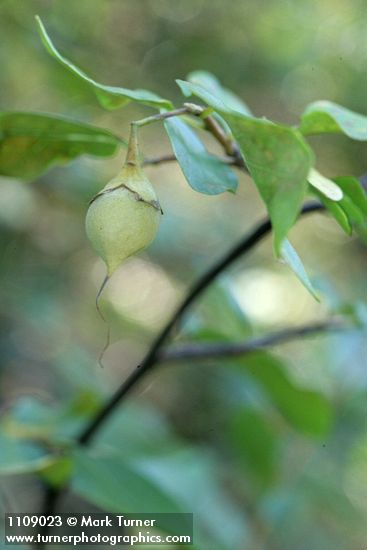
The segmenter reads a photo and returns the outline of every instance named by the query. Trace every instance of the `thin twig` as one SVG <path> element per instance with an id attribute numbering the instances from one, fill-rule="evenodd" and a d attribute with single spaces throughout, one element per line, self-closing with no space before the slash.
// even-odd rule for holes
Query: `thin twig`
<path id="1" fill-rule="evenodd" d="M 173 110 L 160 113 L 138 120 L 131 122 L 131 126 L 140 127 L 151 124 L 155 122 L 164 120 L 170 118 L 189 114 L 193 114 L 185 105 L 184 107 L 175 109 Z"/>
<path id="2" fill-rule="evenodd" d="M 166 154 L 156 157 L 148 157 L 143 160 L 143 165 L 157 165 L 169 162 L 173 162 L 178 160 L 174 154 Z M 236 166 L 243 169 L 244 165 L 243 160 L 234 157 L 226 156 L 218 157 L 216 158 L 225 164 Z"/>
<path id="3" fill-rule="evenodd" d="M 206 344 L 202 343 L 192 343 L 169 347 L 162 350 L 158 357 L 159 362 L 173 362 L 189 360 L 196 360 L 215 359 L 241 356 L 297 339 L 307 337 L 314 336 L 321 333 L 332 332 L 343 330 L 350 328 L 339 320 L 329 320 L 324 322 L 319 322 L 299 327 L 282 329 L 271 333 L 242 342 L 218 342 Z"/>
<path id="4" fill-rule="evenodd" d="M 142 164 L 145 165 L 156 165 L 168 162 L 173 162 L 178 160 L 174 154 L 166 154 L 158 157 L 146 158 L 143 160 Z"/>
<path id="5" fill-rule="evenodd" d="M 191 103 L 184 103 L 184 106 L 170 111 L 163 112 L 132 122 L 131 126 L 136 128 L 148 125 L 159 121 L 163 121 L 169 118 L 186 115 L 190 115 L 204 119 L 205 127 L 213 136 L 223 148 L 225 153 L 228 157 L 233 158 L 233 164 L 247 171 L 247 168 L 236 142 L 231 135 L 226 132 L 213 115 L 207 113 L 207 109 L 201 106 Z M 145 161 L 144 164 L 158 164 L 161 162 L 174 161 L 174 157 L 166 155 L 159 160 L 155 160 L 151 159 L 149 162 Z"/>
<path id="6" fill-rule="evenodd" d="M 207 128 L 221 145 L 228 156 L 232 156 L 234 149 L 234 142 L 233 138 L 229 137 L 214 117 L 210 115 L 207 115 L 204 120 L 206 128 Z"/>

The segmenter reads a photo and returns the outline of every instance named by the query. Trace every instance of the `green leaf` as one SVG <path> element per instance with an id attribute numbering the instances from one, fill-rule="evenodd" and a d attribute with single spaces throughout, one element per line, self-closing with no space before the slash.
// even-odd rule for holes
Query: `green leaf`
<path id="1" fill-rule="evenodd" d="M 313 191 L 320 199 L 336 220 L 345 232 L 350 236 L 355 225 L 359 230 L 366 221 L 367 211 L 367 196 L 361 184 L 355 177 L 335 177 L 333 180 L 342 191 L 343 195 L 342 199 L 336 203 L 314 188 Z"/>
<path id="2" fill-rule="evenodd" d="M 345 195 L 342 200 L 339 204 L 345 213 L 349 221 L 350 225 L 357 224 L 363 224 L 366 218 L 365 216 L 358 206 L 356 206 L 349 196 Z"/>
<path id="3" fill-rule="evenodd" d="M 126 105 L 132 101 L 158 109 L 172 109 L 172 103 L 168 100 L 162 98 L 154 93 L 143 89 L 131 90 L 125 88 L 102 85 L 91 78 L 74 64 L 58 52 L 46 30 L 40 18 L 36 16 L 39 32 L 43 43 L 49 54 L 53 57 L 65 68 L 70 71 L 76 76 L 88 84 L 94 91 L 101 105 L 107 109 L 115 109 Z"/>
<path id="4" fill-rule="evenodd" d="M 226 105 L 200 86 L 181 81 L 177 81 L 185 95 L 196 95 L 218 112 L 229 126 L 237 142 L 250 173 L 266 205 L 272 222 L 274 233 L 274 246 L 276 254 L 280 254 L 282 243 L 296 219 L 301 207 L 307 188 L 307 177 L 314 159 L 312 151 L 298 131 L 288 127 L 276 124 L 264 119 L 251 118 L 231 110 Z"/>
<path id="5" fill-rule="evenodd" d="M 205 103 L 214 109 L 219 112 L 223 111 L 226 112 L 233 112 L 232 108 L 227 105 L 222 99 L 214 94 L 209 90 L 201 85 L 177 79 L 176 82 L 180 88 L 183 94 L 187 97 L 194 95 L 200 99 Z"/>
<path id="6" fill-rule="evenodd" d="M 205 453 L 201 448 L 190 448 L 186 446 L 176 452 L 156 457 L 145 457 L 137 461 L 137 469 L 181 502 L 183 510 L 190 510 L 194 515 L 194 539 L 199 548 L 204 550 L 231 550 L 248 546 L 246 542 L 247 528 L 247 518 L 241 507 L 237 507 L 233 500 L 229 496 L 227 488 L 221 484 L 221 466 L 216 463 L 214 454 Z"/>
<path id="7" fill-rule="evenodd" d="M 274 429 L 264 417 L 264 416 L 254 409 L 246 408 L 239 410 L 231 417 L 228 429 L 229 438 L 233 447 L 236 452 L 236 457 L 246 470 L 250 469 L 261 484 L 269 484 L 274 478 L 276 466 L 276 458 L 277 438 Z"/>
<path id="8" fill-rule="evenodd" d="M 222 86 L 218 79 L 212 74 L 206 71 L 193 71 L 187 76 L 187 80 L 192 84 L 196 84 L 207 90 L 212 94 L 218 98 L 231 109 L 240 113 L 251 116 L 251 112 L 246 104 L 235 94 L 230 90 Z"/>
<path id="9" fill-rule="evenodd" d="M 367 218 L 367 196 L 364 188 L 359 180 L 353 177 L 338 177 L 333 180 L 341 187 L 344 193 L 344 197 L 340 204 L 348 218 L 350 225 L 354 226 L 360 238 L 365 240 L 366 236 Z"/>
<path id="10" fill-rule="evenodd" d="M 342 228 L 346 234 L 351 235 L 352 233 L 352 227 L 348 217 L 343 207 L 342 202 L 336 202 L 327 198 L 324 194 L 319 192 L 317 189 L 313 189 L 313 193 L 318 197 Z"/>
<path id="11" fill-rule="evenodd" d="M 7 176 L 25 179 L 32 179 L 40 175 L 53 165 L 58 164 L 63 164 L 82 154 L 87 154 L 99 157 L 111 156 L 125 142 L 106 130 L 58 116 L 35 113 L 9 112 L 0 113 L 0 174 Z"/>
<path id="12" fill-rule="evenodd" d="M 335 103 L 322 100 L 324 101 L 317 101 L 308 105 L 301 118 L 300 130 L 304 135 L 326 133 L 343 133 L 354 140 L 367 141 L 367 117 L 354 112 Z"/>
<path id="13" fill-rule="evenodd" d="M 148 513 L 154 511 L 154 513 L 174 512 L 178 513 L 183 511 L 172 497 L 167 494 L 158 484 L 151 481 L 136 470 L 132 464 L 125 461 L 122 455 L 111 450 L 107 452 L 94 452 L 83 449 L 73 451 L 74 467 L 71 484 L 73 491 L 95 505 L 111 512 L 130 512 Z"/>
<path id="14" fill-rule="evenodd" d="M 176 118 L 166 120 L 164 124 L 172 145 L 175 154 L 182 170 L 190 186 L 195 190 L 202 193 L 212 195 L 218 194 L 227 191 L 235 191 L 237 187 L 237 179 L 234 173 L 229 166 L 214 156 L 209 154 L 203 144 L 192 129 L 180 119 Z"/>
<path id="15" fill-rule="evenodd" d="M 17 474 L 36 471 L 48 464 L 50 460 L 50 456 L 39 446 L 28 441 L 21 440 L 2 434 L 0 436 L 0 447 L 1 451 L 0 456 L 0 475 L 4 475 Z"/>
<path id="16" fill-rule="evenodd" d="M 286 264 L 289 266 L 304 286 L 311 294 L 317 301 L 320 301 L 319 297 L 305 269 L 301 260 L 296 251 L 291 244 L 287 238 L 283 243 L 281 251 L 281 255 Z"/>
<path id="17" fill-rule="evenodd" d="M 364 216 L 367 216 L 367 195 L 365 190 L 358 179 L 354 177 L 350 176 L 341 176 L 333 178 L 336 184 L 343 190 L 344 194 L 348 196 L 352 201 L 354 205 L 360 209 Z"/>
<path id="18" fill-rule="evenodd" d="M 300 135 L 293 129 L 274 124 L 266 120 L 250 119 L 242 116 L 222 114 L 229 125 L 238 144 L 251 175 L 267 207 L 274 231 L 274 244 L 276 255 L 280 254 L 281 246 L 289 231 L 295 222 L 301 208 L 307 189 L 307 176 L 313 160 L 313 154 Z"/>
<path id="19" fill-rule="evenodd" d="M 332 413 L 330 404 L 326 398 L 321 393 L 314 391 L 300 388 L 293 384 L 287 376 L 282 362 L 273 356 L 262 352 L 257 352 L 237 361 L 237 364 L 248 373 L 258 382 L 287 421 L 296 429 L 301 432 L 314 436 L 324 436 L 329 430 L 331 425 Z"/>
<path id="20" fill-rule="evenodd" d="M 311 185 L 317 189 L 329 199 L 335 201 L 341 201 L 343 197 L 343 193 L 341 189 L 335 182 L 324 176 L 312 167 L 308 175 L 308 181 Z"/>

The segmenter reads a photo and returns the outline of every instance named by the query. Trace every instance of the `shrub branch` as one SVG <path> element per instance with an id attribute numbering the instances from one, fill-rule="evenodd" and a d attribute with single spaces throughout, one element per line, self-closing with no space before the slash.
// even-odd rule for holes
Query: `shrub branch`
<path id="1" fill-rule="evenodd" d="M 171 346 L 162 350 L 158 357 L 159 363 L 166 362 L 177 362 L 191 360 L 201 360 L 226 358 L 244 356 L 257 351 L 295 340 L 300 338 L 311 337 L 321 333 L 334 332 L 348 329 L 348 326 L 339 319 L 323 321 L 297 327 L 290 327 L 269 333 L 265 335 L 239 342 L 190 343 L 177 346 Z"/>

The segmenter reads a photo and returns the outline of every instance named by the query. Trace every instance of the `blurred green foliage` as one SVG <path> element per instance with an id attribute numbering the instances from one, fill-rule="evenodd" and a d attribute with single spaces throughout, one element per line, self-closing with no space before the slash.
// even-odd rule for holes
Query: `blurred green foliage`
<path id="1" fill-rule="evenodd" d="M 0 188 L 1 312 L 1 439 L 2 505 L 5 511 L 30 511 L 40 499 L 41 487 L 38 475 L 55 485 L 69 479 L 73 491 L 63 509 L 88 509 L 91 505 L 112 511 L 143 506 L 194 512 L 196 519 L 195 548 L 229 550 L 235 548 L 352 550 L 366 544 L 366 483 L 367 391 L 365 334 L 355 331 L 289 344 L 271 354 L 257 353 L 245 359 L 169 365 L 153 372 L 100 432 L 91 451 L 76 451 L 76 469 L 65 458 L 73 438 L 101 403 L 139 362 L 151 341 L 191 281 L 247 231 L 265 212 L 249 178 L 241 174 L 237 195 L 204 196 L 187 187 L 176 164 L 146 168 L 156 186 L 165 213 L 158 238 L 149 251 L 123 264 L 106 290 L 103 310 L 112 327 L 113 339 L 103 371 L 96 363 L 106 331 L 94 308 L 94 297 L 104 274 L 102 263 L 94 256 L 84 236 L 84 217 L 88 201 L 121 166 L 121 154 L 103 161 L 85 156 L 26 183 L 2 176 Z M 180 93 L 173 81 L 195 70 L 210 70 L 250 106 L 252 113 L 285 123 L 296 124 L 306 104 L 323 98 L 366 114 L 365 32 L 367 17 L 363 1 L 338 2 L 326 0 L 247 2 L 208 0 L 77 1 L 3 0 L 0 7 L 2 111 L 45 112 L 67 116 L 126 138 L 129 121 L 146 115 L 145 107 L 133 105 L 110 114 L 99 107 L 90 89 L 46 55 L 37 33 L 34 15 L 39 14 L 60 48 L 102 84 L 137 89 L 145 88 L 181 103 Z M 316 215 L 299 223 L 292 232 L 292 240 L 306 262 L 323 299 L 318 305 L 285 267 L 273 259 L 269 240 L 247 259 L 240 262 L 210 290 L 186 319 L 180 340 L 241 340 L 277 326 L 287 326 L 326 316 L 330 310 L 347 309 L 366 295 L 366 248 L 357 237 L 350 241 L 327 216 Z M 337 134 L 309 138 L 317 153 L 317 166 L 329 177 L 366 172 L 365 145 Z M 144 129 L 143 152 L 151 157 L 169 152 L 171 146 L 160 128 Z M 51 445 L 58 445 L 66 454 L 54 459 Z M 128 494 L 116 489 L 130 486 Z"/>

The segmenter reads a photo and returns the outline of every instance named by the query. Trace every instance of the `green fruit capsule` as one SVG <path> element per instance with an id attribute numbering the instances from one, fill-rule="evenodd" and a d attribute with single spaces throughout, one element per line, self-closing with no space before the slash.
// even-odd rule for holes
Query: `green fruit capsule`
<path id="1" fill-rule="evenodd" d="M 110 277 L 117 267 L 127 258 L 145 248 L 153 241 L 158 230 L 161 214 L 161 209 L 155 192 L 150 182 L 146 177 L 138 162 L 136 135 L 134 131 L 130 143 L 126 162 L 121 172 L 106 185 L 91 201 L 86 218 L 86 233 L 94 249 L 107 265 L 107 276 Z"/>

